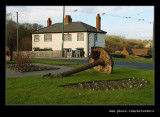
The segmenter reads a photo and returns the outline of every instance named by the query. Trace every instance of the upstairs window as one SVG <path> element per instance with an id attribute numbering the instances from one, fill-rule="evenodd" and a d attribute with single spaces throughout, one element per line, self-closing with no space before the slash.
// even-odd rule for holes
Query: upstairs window
<path id="1" fill-rule="evenodd" d="M 97 36 L 97 34 L 95 34 L 94 37 L 95 41 L 98 41 Z"/>
<path id="2" fill-rule="evenodd" d="M 64 34 L 64 41 L 72 41 L 72 35 L 70 34 Z"/>
<path id="3" fill-rule="evenodd" d="M 34 35 L 34 42 L 39 42 L 40 41 L 39 36 L 40 35 Z"/>
<path id="4" fill-rule="evenodd" d="M 82 33 L 78 33 L 77 36 L 77 41 L 84 41 L 84 34 Z"/>
<path id="5" fill-rule="evenodd" d="M 44 37 L 44 42 L 51 42 L 52 40 L 52 35 L 50 34 L 45 34 Z"/>

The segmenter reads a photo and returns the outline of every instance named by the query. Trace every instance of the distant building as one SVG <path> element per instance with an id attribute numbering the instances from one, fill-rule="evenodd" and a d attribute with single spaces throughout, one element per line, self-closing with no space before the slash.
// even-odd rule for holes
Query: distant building
<path id="1" fill-rule="evenodd" d="M 131 49 L 133 53 L 133 55 L 142 56 L 149 56 L 150 54 L 149 53 L 149 49 Z"/>
<path id="2" fill-rule="evenodd" d="M 124 46 L 123 49 L 121 52 L 121 54 L 127 55 L 131 55 L 142 56 L 149 56 L 150 54 L 149 53 L 149 49 L 126 49 Z"/>
<path id="3" fill-rule="evenodd" d="M 144 47 L 148 48 L 151 48 L 152 44 L 152 40 L 149 40 L 148 44 Z"/>
<path id="4" fill-rule="evenodd" d="M 115 54 L 121 54 L 121 51 L 115 51 Z"/>
<path id="5" fill-rule="evenodd" d="M 121 52 L 121 54 L 128 55 L 132 55 L 133 54 L 131 49 L 126 49 L 124 46 L 123 49 Z"/>

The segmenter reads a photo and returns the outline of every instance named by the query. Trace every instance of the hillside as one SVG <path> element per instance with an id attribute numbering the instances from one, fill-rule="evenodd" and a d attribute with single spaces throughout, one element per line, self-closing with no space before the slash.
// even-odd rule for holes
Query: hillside
<path id="1" fill-rule="evenodd" d="M 129 49 L 137 49 L 135 48 L 139 49 L 147 48 L 145 47 L 149 42 L 149 40 L 143 40 L 137 39 L 139 40 L 135 39 L 125 39 L 125 37 L 117 35 L 106 35 L 105 40 L 105 48 L 106 48 L 111 52 L 109 53 L 114 53 L 116 51 L 120 51 L 124 48 L 122 47 L 125 47 Z"/>

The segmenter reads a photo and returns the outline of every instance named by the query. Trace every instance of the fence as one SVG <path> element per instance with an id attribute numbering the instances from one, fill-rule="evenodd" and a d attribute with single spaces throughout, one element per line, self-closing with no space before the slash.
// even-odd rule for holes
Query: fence
<path id="1" fill-rule="evenodd" d="M 53 51 L 20 51 L 23 52 L 25 54 L 29 53 L 27 52 L 32 52 L 34 56 L 34 58 L 61 58 L 61 50 L 55 50 Z M 16 51 L 13 52 L 13 53 L 14 54 Z"/>

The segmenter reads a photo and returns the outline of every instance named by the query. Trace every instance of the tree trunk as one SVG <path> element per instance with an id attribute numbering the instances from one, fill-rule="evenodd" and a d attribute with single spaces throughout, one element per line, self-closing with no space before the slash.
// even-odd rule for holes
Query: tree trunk
<path id="1" fill-rule="evenodd" d="M 55 73 L 54 77 L 62 77 L 71 75 L 78 72 L 83 71 L 87 69 L 89 69 L 99 65 L 103 65 L 104 63 L 105 62 L 101 59 L 98 60 L 92 63 L 90 63 L 86 65 L 76 68 L 70 70 L 62 73 L 56 74 Z"/>

